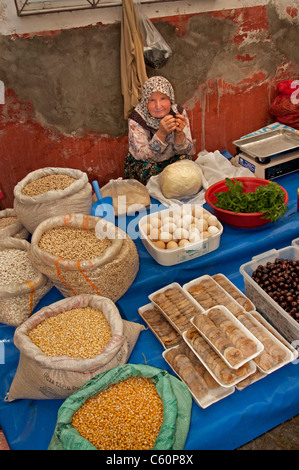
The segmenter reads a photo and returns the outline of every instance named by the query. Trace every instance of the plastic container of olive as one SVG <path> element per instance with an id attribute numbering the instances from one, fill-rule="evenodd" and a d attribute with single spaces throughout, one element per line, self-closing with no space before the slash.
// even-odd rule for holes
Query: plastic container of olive
<path id="1" fill-rule="evenodd" d="M 299 322 L 297 321 L 275 301 L 270 296 L 266 291 L 262 289 L 252 277 L 253 273 L 259 265 L 265 266 L 269 262 L 273 263 L 278 258 L 284 259 L 299 260 L 299 246 L 288 246 L 278 250 L 274 249 L 263 253 L 253 257 L 251 261 L 240 266 L 240 273 L 243 275 L 246 295 L 254 304 L 256 308 L 269 323 L 277 329 L 281 335 L 287 339 L 290 343 L 293 341 L 298 341 L 299 335 Z"/>

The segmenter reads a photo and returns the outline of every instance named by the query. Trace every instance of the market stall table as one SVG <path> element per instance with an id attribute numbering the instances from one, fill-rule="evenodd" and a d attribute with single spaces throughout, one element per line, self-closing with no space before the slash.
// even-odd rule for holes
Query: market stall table
<path id="1" fill-rule="evenodd" d="M 149 303 L 148 295 L 162 287 L 175 281 L 182 285 L 200 275 L 222 273 L 240 289 L 244 292 L 244 282 L 239 270 L 241 264 L 250 261 L 252 257 L 274 248 L 278 249 L 291 245 L 292 241 L 299 237 L 299 213 L 297 209 L 298 172 L 275 179 L 289 192 L 288 212 L 274 224 L 270 223 L 258 229 L 246 230 L 234 228 L 224 224 L 224 230 L 217 250 L 195 259 L 175 266 L 167 267 L 157 264 L 145 249 L 140 239 L 134 240 L 138 249 L 140 260 L 140 270 L 134 283 L 117 303 L 120 312 L 124 319 L 144 323 L 138 312 L 139 307 Z M 299 413 L 299 367 L 296 360 L 241 391 L 236 392 L 203 410 L 193 401 L 191 424 L 184 450 L 235 449 L 295 415 Z M 64 400 L 35 400 L 23 399 L 8 403 L 5 398 L 17 368 L 19 353 L 13 343 L 14 327 L 0 324 L 0 425 L 12 450 L 40 450 L 47 449 L 55 427 L 58 409 Z M 172 372 L 162 355 L 163 347 L 151 331 L 147 329 L 141 333 L 129 360 L 130 363 L 144 363 Z M 54 287 L 40 302 L 35 311 L 63 297 Z M 134 227 L 133 218 L 127 218 L 126 223 Z M 162 209 L 156 202 L 156 208 Z"/>

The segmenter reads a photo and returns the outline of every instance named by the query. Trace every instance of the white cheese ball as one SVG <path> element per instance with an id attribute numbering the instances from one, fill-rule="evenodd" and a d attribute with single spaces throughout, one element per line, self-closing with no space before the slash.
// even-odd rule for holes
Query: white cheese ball
<path id="1" fill-rule="evenodd" d="M 193 232 L 189 234 L 189 240 L 191 243 L 199 241 L 202 239 L 200 234 L 198 233 Z"/>
<path id="2" fill-rule="evenodd" d="M 209 225 L 207 219 L 201 218 L 203 219 L 198 219 L 198 221 L 196 225 L 198 229 L 202 232 L 207 231 Z"/>
<path id="3" fill-rule="evenodd" d="M 175 223 L 178 228 L 183 228 L 187 229 L 189 225 L 189 224 L 188 220 L 186 220 L 182 217 L 179 218 L 175 220 L 177 221 Z"/>
<path id="4" fill-rule="evenodd" d="M 173 239 L 175 240 L 188 239 L 189 235 L 189 231 L 183 228 L 178 228 L 174 231 L 173 235 Z"/>
<path id="5" fill-rule="evenodd" d="M 172 234 L 169 234 L 171 233 L 165 231 L 163 232 L 161 231 L 159 235 L 159 240 L 164 241 L 162 242 L 167 243 L 173 239 Z"/>
<path id="6" fill-rule="evenodd" d="M 216 226 L 218 225 L 218 221 L 217 217 L 213 215 L 209 215 L 209 217 L 207 219 L 209 226 Z"/>
<path id="7" fill-rule="evenodd" d="M 181 239 L 178 243 L 179 248 L 180 247 L 190 243 L 189 240 L 185 239 Z"/>
<path id="8" fill-rule="evenodd" d="M 215 234 L 219 232 L 219 230 L 216 226 L 212 225 L 211 224 L 208 228 L 208 232 L 211 234 Z"/>
<path id="9" fill-rule="evenodd" d="M 177 227 L 176 226 L 174 223 L 170 222 L 168 223 L 163 223 L 162 228 L 161 226 L 161 230 L 162 232 L 166 232 L 173 233 Z"/>
<path id="10" fill-rule="evenodd" d="M 192 215 L 197 218 L 202 218 L 203 214 L 203 208 L 200 206 L 195 206 L 192 211 Z"/>
<path id="11" fill-rule="evenodd" d="M 152 227 L 156 228 L 160 228 L 161 226 L 161 219 L 160 221 L 159 217 L 155 216 L 151 216 L 150 219 L 150 223 L 152 226 Z"/>
<path id="12" fill-rule="evenodd" d="M 174 221 L 173 217 L 169 216 L 161 216 L 161 222 L 162 226 L 169 224 L 175 223 L 174 222 Z"/>
<path id="13" fill-rule="evenodd" d="M 199 235 L 200 235 L 200 231 L 197 227 L 193 226 L 191 227 L 190 225 L 189 230 L 189 236 L 191 233 L 195 233 Z"/>
<path id="14" fill-rule="evenodd" d="M 156 228 L 153 228 L 153 226 L 149 234 L 149 238 L 153 241 L 155 241 L 159 240 L 159 238 L 160 230 Z"/>

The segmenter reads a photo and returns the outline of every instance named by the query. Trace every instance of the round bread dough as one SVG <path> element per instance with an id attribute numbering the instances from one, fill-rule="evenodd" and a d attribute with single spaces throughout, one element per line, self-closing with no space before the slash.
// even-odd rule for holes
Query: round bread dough
<path id="1" fill-rule="evenodd" d="M 159 175 L 159 182 L 160 188 L 164 196 L 169 199 L 175 198 L 180 199 L 188 198 L 198 193 L 202 187 L 202 172 L 199 166 L 194 162 L 190 160 L 181 160 L 167 166 Z"/>

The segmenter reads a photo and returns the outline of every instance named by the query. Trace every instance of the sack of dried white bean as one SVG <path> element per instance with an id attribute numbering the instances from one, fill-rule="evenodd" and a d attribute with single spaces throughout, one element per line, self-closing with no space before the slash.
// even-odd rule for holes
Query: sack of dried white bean
<path id="1" fill-rule="evenodd" d="M 0 239 L 3 239 L 7 237 L 11 237 L 21 239 L 28 239 L 29 233 L 27 230 L 17 218 L 15 210 L 10 208 L 0 211 Z"/>
<path id="2" fill-rule="evenodd" d="M 36 227 L 44 220 L 53 216 L 71 213 L 77 213 L 90 214 L 92 205 L 92 187 L 88 180 L 87 174 L 79 170 L 67 168 L 53 168 L 49 167 L 36 170 L 30 173 L 17 184 L 14 189 L 14 208 L 19 219 L 26 229 L 32 234 Z"/>
<path id="3" fill-rule="evenodd" d="M 143 325 L 123 320 L 115 304 L 109 299 L 96 295 L 84 294 L 61 300 L 43 308 L 34 314 L 15 330 L 14 343 L 21 353 L 17 370 L 6 398 L 7 402 L 22 398 L 37 399 L 58 399 L 67 397 L 96 375 L 126 363 L 133 349 L 141 331 L 145 329 Z M 108 341 L 104 342 L 103 337 L 108 334 Z M 109 325 L 104 325 L 103 320 Z"/>
<path id="4" fill-rule="evenodd" d="M 29 317 L 38 303 L 49 291 L 53 286 L 50 280 L 33 266 L 29 258 L 28 253 L 30 245 L 28 241 L 10 237 L 0 240 L 0 322 L 12 326 L 17 327 Z"/>
<path id="5" fill-rule="evenodd" d="M 58 290 L 66 297 L 84 293 L 97 294 L 109 298 L 115 302 L 126 292 L 133 282 L 139 269 L 139 258 L 136 246 L 131 238 L 123 231 L 110 222 L 94 216 L 87 216 L 83 214 L 70 214 L 66 216 L 60 216 L 47 219 L 38 226 L 32 236 L 29 256 L 33 264 L 50 279 Z"/>

